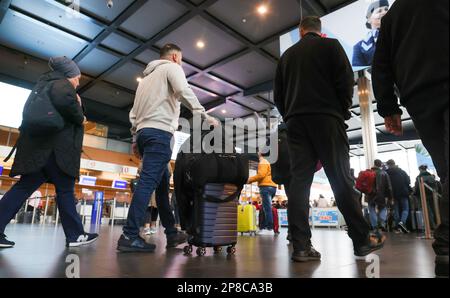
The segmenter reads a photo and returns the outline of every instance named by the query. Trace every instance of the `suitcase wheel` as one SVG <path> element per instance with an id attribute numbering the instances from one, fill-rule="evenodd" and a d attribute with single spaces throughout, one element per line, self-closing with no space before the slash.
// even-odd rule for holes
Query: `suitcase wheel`
<path id="1" fill-rule="evenodd" d="M 185 255 L 189 255 L 192 254 L 193 250 L 193 247 L 189 245 L 190 246 L 185 246 L 183 249 Z"/>
<path id="2" fill-rule="evenodd" d="M 215 254 L 222 252 L 222 247 L 218 246 L 216 247 L 214 247 L 214 253 L 217 253 Z"/>
<path id="3" fill-rule="evenodd" d="M 236 248 L 233 246 L 229 246 L 228 248 L 227 246 L 227 251 L 228 255 L 234 255 L 236 252 Z"/>
<path id="4" fill-rule="evenodd" d="M 197 255 L 198 256 L 202 256 L 206 255 L 206 248 L 202 247 L 198 247 L 196 251 Z"/>

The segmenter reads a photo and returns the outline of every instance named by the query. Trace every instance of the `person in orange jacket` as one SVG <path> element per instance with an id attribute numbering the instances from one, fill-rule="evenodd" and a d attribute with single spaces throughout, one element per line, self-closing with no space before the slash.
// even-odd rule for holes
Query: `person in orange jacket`
<path id="1" fill-rule="evenodd" d="M 264 158 L 263 154 L 259 153 L 259 162 L 257 175 L 249 178 L 248 185 L 258 181 L 258 186 L 260 190 L 260 195 L 262 199 L 263 212 L 267 216 L 264 216 L 264 220 L 260 226 L 260 235 L 275 235 L 273 230 L 274 224 L 272 212 L 272 200 L 276 194 L 277 186 L 272 180 L 271 166 L 269 162 Z"/>

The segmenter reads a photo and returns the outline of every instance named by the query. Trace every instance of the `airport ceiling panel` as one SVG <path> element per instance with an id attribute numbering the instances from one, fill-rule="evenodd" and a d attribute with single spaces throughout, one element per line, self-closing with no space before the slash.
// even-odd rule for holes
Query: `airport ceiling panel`
<path id="1" fill-rule="evenodd" d="M 64 55 L 72 58 L 78 53 L 87 45 L 86 41 L 57 29 L 51 26 L 24 15 L 16 11 L 8 10 L 0 26 L 0 43 L 6 46 L 43 59 L 47 59 L 53 56 L 60 56 Z"/>
<path id="2" fill-rule="evenodd" d="M 269 53 L 273 56 L 277 58 L 280 58 L 280 44 L 279 39 L 277 39 L 263 47 L 263 49 Z"/>
<path id="3" fill-rule="evenodd" d="M 205 1 L 206 0 L 189 0 L 190 2 L 196 5 L 199 5 Z"/>
<path id="4" fill-rule="evenodd" d="M 112 8 L 108 8 L 106 5 L 106 0 L 80 0 L 80 7 L 82 11 L 85 11 L 94 16 L 102 20 L 102 21 L 111 22 L 121 14 L 128 6 L 134 2 L 134 0 L 126 0 L 114 1 L 114 4 Z"/>
<path id="5" fill-rule="evenodd" d="M 159 41 L 156 46 L 161 47 L 165 44 L 170 43 L 174 43 L 182 46 L 184 59 L 200 67 L 205 68 L 217 61 L 244 48 L 243 44 L 203 18 L 198 15 Z M 201 41 L 205 44 L 203 48 L 199 48 L 197 43 Z"/>
<path id="6" fill-rule="evenodd" d="M 300 18 L 300 7 L 297 0 L 267 1 L 267 13 L 262 15 L 258 13 L 257 8 L 263 1 L 257 0 L 220 0 L 208 9 L 208 12 L 249 39 L 254 43 L 259 42 L 270 36 L 274 35 L 290 26 L 298 25 Z"/>
<path id="7" fill-rule="evenodd" d="M 227 102 L 227 103 L 221 105 L 215 108 L 209 112 L 209 116 L 210 115 L 217 118 L 221 120 L 225 120 L 227 118 L 240 118 L 240 117 L 249 115 L 250 111 L 232 102 L 228 101 Z"/>
<path id="8" fill-rule="evenodd" d="M 117 33 L 111 33 L 101 44 L 114 50 L 123 54 L 128 54 L 138 47 L 140 45 Z"/>
<path id="9" fill-rule="evenodd" d="M 380 153 L 391 152 L 401 150 L 403 149 L 399 146 L 394 144 L 386 144 L 384 145 L 379 145 L 378 148 L 378 152 Z"/>
<path id="10" fill-rule="evenodd" d="M 350 2 L 355 2 L 356 0 L 334 0 L 319 0 L 321 1 L 316 0 L 315 2 L 319 2 L 324 6 L 326 7 L 328 11 L 332 11 L 339 7 L 343 6 L 344 5 L 352 3 Z"/>
<path id="11" fill-rule="evenodd" d="M 187 77 L 188 76 L 189 76 L 196 73 L 197 72 L 195 68 L 185 63 L 183 63 L 182 66 L 184 71 Z"/>
<path id="12" fill-rule="evenodd" d="M 235 93 L 239 91 L 238 90 L 227 85 L 223 84 L 219 81 L 207 76 L 203 75 L 190 80 L 191 83 L 195 84 L 212 91 L 218 94 L 223 96 L 227 96 Z"/>
<path id="13" fill-rule="evenodd" d="M 82 72 L 88 74 L 92 76 L 97 76 L 106 70 L 111 66 L 116 63 L 120 59 L 118 57 L 99 48 L 95 48 L 85 57 L 81 60 L 78 64 Z"/>
<path id="14" fill-rule="evenodd" d="M 107 105 L 119 108 L 123 108 L 128 106 L 133 103 L 134 99 L 134 95 L 125 91 L 114 87 L 104 82 L 102 82 L 95 85 L 91 88 L 86 91 L 82 96 L 83 98 L 87 98 Z"/>
<path id="15" fill-rule="evenodd" d="M 169 25 L 186 12 L 186 7 L 176 1 L 170 0 L 171 1 L 163 0 L 151 0 L 145 4 L 125 22 L 124 22 L 120 28 L 143 39 L 148 39 L 152 37 Z"/>
<path id="16" fill-rule="evenodd" d="M 269 91 L 271 92 L 267 92 L 259 93 L 258 96 L 272 103 L 274 103 L 274 98 L 273 91 Z"/>
<path id="17" fill-rule="evenodd" d="M 266 111 L 266 110 L 271 107 L 260 100 L 259 100 L 254 97 L 246 97 L 240 96 L 236 96 L 231 98 L 235 101 L 258 112 Z"/>
<path id="18" fill-rule="evenodd" d="M 80 84 L 79 88 L 83 87 L 84 86 L 92 80 L 92 78 L 85 75 L 82 75 L 80 79 Z"/>
<path id="19" fill-rule="evenodd" d="M 243 56 L 213 70 L 214 73 L 236 84 L 245 88 L 249 88 L 263 82 L 273 80 L 276 68 L 276 64 L 255 52 L 251 52 Z"/>
<path id="20" fill-rule="evenodd" d="M 43 0 L 38 1 L 20 0 L 13 0 L 10 5 L 15 9 L 25 12 L 61 27 L 90 39 L 94 38 L 102 31 L 104 27 L 101 23 L 93 21 L 91 18 L 80 14 L 75 17 L 66 11 L 67 7 L 55 1 Z M 87 2 L 86 0 L 81 2 Z"/>
<path id="21" fill-rule="evenodd" d="M 159 59 L 159 53 L 149 49 L 147 49 L 138 55 L 137 55 L 135 59 L 147 65 L 148 64 L 152 61 L 155 60 Z"/>
<path id="22" fill-rule="evenodd" d="M 134 91 L 138 88 L 138 78 L 142 78 L 145 68 L 141 65 L 134 62 L 128 62 L 108 76 L 107 76 L 105 80 Z"/>
<path id="23" fill-rule="evenodd" d="M 191 86 L 192 89 L 199 100 L 202 104 L 206 104 L 207 103 L 218 99 L 218 97 L 208 92 L 206 92 L 200 89 L 195 87 L 196 86 Z"/>
<path id="24" fill-rule="evenodd" d="M 362 131 L 360 130 L 355 130 L 357 131 L 353 131 L 347 132 L 348 137 L 350 140 L 354 139 L 358 139 L 362 138 Z"/>
<path id="25" fill-rule="evenodd" d="M 27 82 L 36 82 L 41 75 L 49 70 L 48 65 L 41 60 L 7 48 L 0 46 L 0 67 L 1 73 L 6 74 L 11 77 L 23 80 Z"/>

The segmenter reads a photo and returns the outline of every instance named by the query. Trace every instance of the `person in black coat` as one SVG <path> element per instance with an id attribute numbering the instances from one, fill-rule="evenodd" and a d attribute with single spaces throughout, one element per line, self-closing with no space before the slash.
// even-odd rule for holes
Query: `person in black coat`
<path id="1" fill-rule="evenodd" d="M 336 39 L 323 38 L 321 33 L 322 27 L 321 20 L 317 17 L 304 18 L 300 26 L 301 40 L 285 52 L 281 58 L 277 68 L 274 87 L 274 101 L 287 126 L 287 139 L 290 162 L 291 181 L 288 191 L 289 201 L 288 216 L 294 251 L 291 259 L 297 262 L 318 261 L 322 256 L 312 247 L 309 220 L 309 202 L 310 190 L 318 162 L 321 161 L 329 179 L 339 207 L 349 228 L 349 235 L 353 241 L 355 256 L 365 256 L 382 247 L 385 238 L 381 235 L 371 235 L 359 204 L 361 194 L 355 190 L 353 180 L 350 174 L 349 147 L 345 121 L 351 117 L 349 110 L 352 104 L 354 82 L 354 74 L 344 49 Z"/>
<path id="2" fill-rule="evenodd" d="M 386 171 L 389 176 L 391 181 L 394 200 L 394 218 L 397 229 L 405 233 L 409 233 L 409 232 L 405 225 L 409 216 L 409 212 L 410 208 L 409 203 L 409 197 L 412 192 L 410 176 L 406 172 L 396 165 L 395 160 L 389 160 L 387 163 L 388 168 Z"/>
<path id="3" fill-rule="evenodd" d="M 435 241 L 433 245 L 436 255 L 436 276 L 448 277 L 449 259 L 449 182 L 448 178 L 449 168 L 449 29 L 449 0 L 424 1 L 420 0 L 397 0 L 383 19 L 377 44 L 372 71 L 373 87 L 378 106 L 378 112 L 385 120 L 387 131 L 398 136 L 403 133 L 398 94 L 401 103 L 407 110 L 421 139 L 423 144 L 430 154 L 439 176 L 443 182 L 443 195 L 440 201 L 440 209 L 442 217 L 442 223 L 434 233 Z"/>
<path id="4" fill-rule="evenodd" d="M 52 71 L 42 75 L 29 98 L 25 104 L 24 111 L 34 98 L 33 93 L 39 93 L 41 97 L 48 97 L 56 110 L 64 120 L 64 128 L 56 133 L 44 136 L 36 136 L 30 133 L 24 120 L 20 129 L 20 135 L 16 145 L 17 149 L 10 175 L 12 177 L 20 175 L 20 180 L 8 191 L 0 202 L 0 248 L 11 247 L 16 243 L 7 240 L 4 234 L 6 226 L 12 219 L 29 196 L 44 183 L 54 183 L 56 190 L 56 197 L 63 227 L 66 237 L 66 244 L 70 247 L 78 246 L 90 243 L 96 240 L 98 235 L 85 233 L 81 220 L 76 211 L 74 192 L 75 180 L 79 177 L 80 163 L 84 131 L 83 123 L 85 119 L 80 98 L 76 92 L 81 74 L 77 65 L 67 57 L 50 58 L 49 65 Z"/>

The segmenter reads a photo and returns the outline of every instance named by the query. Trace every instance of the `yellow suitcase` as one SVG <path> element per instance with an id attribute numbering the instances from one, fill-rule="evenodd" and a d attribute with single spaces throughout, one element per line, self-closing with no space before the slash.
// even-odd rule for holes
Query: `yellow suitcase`
<path id="1" fill-rule="evenodd" d="M 248 233 L 251 235 L 255 235 L 256 237 L 257 228 L 256 209 L 253 205 L 249 204 L 245 205 L 240 205 L 236 208 L 238 208 L 238 231 L 242 236 L 244 233 Z"/>

